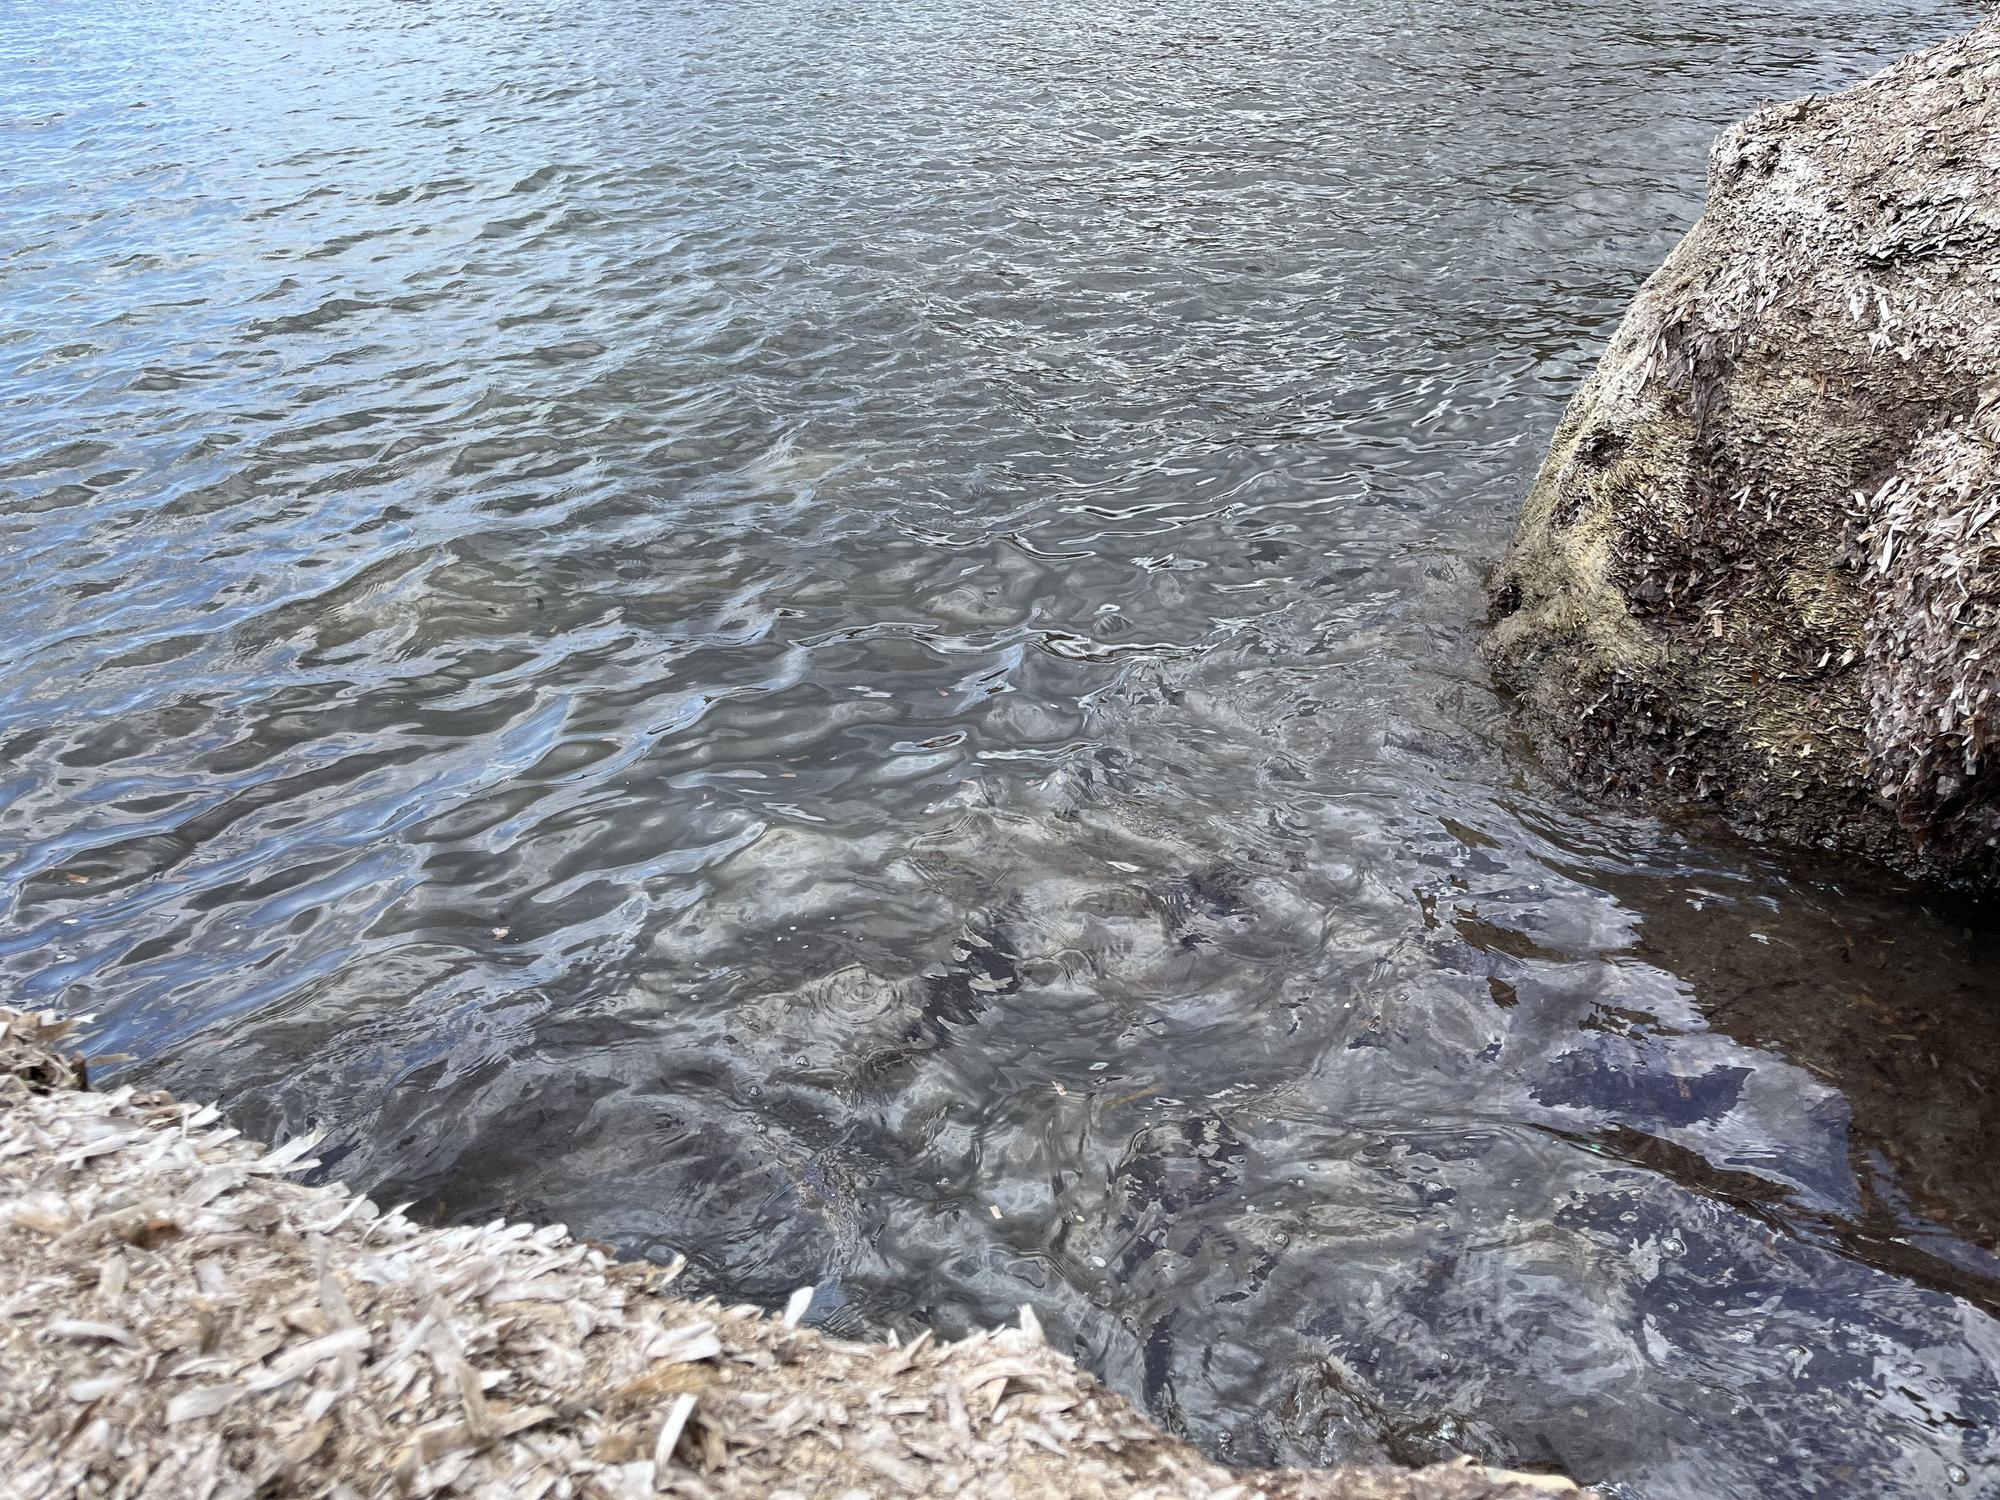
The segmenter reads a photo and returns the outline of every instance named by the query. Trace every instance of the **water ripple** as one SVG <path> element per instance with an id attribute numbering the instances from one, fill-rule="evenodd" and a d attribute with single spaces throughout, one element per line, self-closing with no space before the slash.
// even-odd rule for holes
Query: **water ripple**
<path id="1" fill-rule="evenodd" d="M 0 16 L 0 970 L 14 999 L 91 1011 L 126 1077 L 222 1097 L 250 1130 L 324 1124 L 342 1177 L 439 1215 L 545 1215 L 644 1254 L 690 1253 L 698 1284 L 769 1300 L 816 1281 L 815 1320 L 842 1329 L 997 1321 L 1031 1299 L 1053 1334 L 1169 1425 L 1233 1460 L 1315 1462 L 1468 1450 L 1657 1495 L 1912 1496 L 1997 1483 L 2000 1211 L 1987 1161 L 2000 1033 L 1989 938 L 1899 896 L 1623 810 L 1577 806 L 1525 757 L 1474 661 L 1480 587 L 1555 417 L 1626 300 L 1696 211 L 1708 138 L 1759 99 L 1831 87 L 1974 16 L 1952 0 L 1616 5 L 1293 0 L 1260 9 L 726 6 L 616 0 L 553 9 L 500 0 L 137 10 L 88 1 Z"/>

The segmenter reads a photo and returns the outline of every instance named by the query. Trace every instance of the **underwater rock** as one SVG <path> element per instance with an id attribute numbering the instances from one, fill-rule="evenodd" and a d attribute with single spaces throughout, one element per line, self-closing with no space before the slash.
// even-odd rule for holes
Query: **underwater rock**
<path id="1" fill-rule="evenodd" d="M 1493 585 L 1492 668 L 1583 781 L 1675 802 L 1711 804 L 1757 832 L 1864 856 L 1916 876 L 1990 889 L 2000 868 L 2000 308 L 2000 22 L 1988 21 L 1967 36 L 1916 55 L 1848 91 L 1765 108 L 1721 137 L 1711 155 L 1708 205 L 1699 222 L 1639 294 L 1593 376 L 1569 405 Z"/>

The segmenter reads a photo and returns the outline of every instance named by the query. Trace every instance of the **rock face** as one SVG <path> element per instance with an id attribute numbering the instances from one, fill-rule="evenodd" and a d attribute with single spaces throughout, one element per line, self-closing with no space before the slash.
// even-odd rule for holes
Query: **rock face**
<path id="1" fill-rule="evenodd" d="M 1912 874 L 1992 890 L 2000 867 L 2000 269 L 2000 22 L 1988 21 L 1966 37 L 1910 58 L 1850 91 L 1767 108 L 1723 135 L 1712 152 L 1706 213 L 1640 293 L 1592 378 L 1570 404 L 1494 583 L 1489 661 L 1586 780 L 1711 805 L 1783 838 L 1861 854 Z"/>
<path id="2" fill-rule="evenodd" d="M 1165 1433 L 1043 1343 L 1035 1323 L 943 1345 L 925 1334 L 903 1345 L 842 1342 L 798 1326 L 803 1297 L 782 1317 L 671 1296 L 672 1271 L 622 1263 L 554 1226 L 421 1227 L 336 1185 L 304 1186 L 287 1179 L 313 1165 L 305 1138 L 266 1152 L 220 1124 L 217 1111 L 129 1090 L 93 1094 L 61 1049 L 66 1027 L 52 1016 L 0 1010 L 0 1489 L 11 1500 L 453 1496 L 614 1500 L 930 1496 L 969 1500 L 1062 1496 L 1083 1500 L 1528 1500 L 1578 1492 L 1567 1481 L 1452 1464 L 1425 1469 L 1229 1472 Z"/>

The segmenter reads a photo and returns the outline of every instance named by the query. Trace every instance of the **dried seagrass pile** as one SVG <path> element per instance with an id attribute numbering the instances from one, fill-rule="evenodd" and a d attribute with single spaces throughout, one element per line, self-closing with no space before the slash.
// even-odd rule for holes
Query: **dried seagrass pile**
<path id="1" fill-rule="evenodd" d="M 1045 1346 L 1034 1323 L 953 1343 L 844 1343 L 796 1326 L 805 1295 L 781 1317 L 670 1296 L 671 1271 L 624 1263 L 552 1226 L 422 1227 L 343 1188 L 288 1181 L 311 1164 L 307 1138 L 268 1151 L 225 1127 L 217 1111 L 127 1089 L 95 1094 L 61 1049 L 68 1026 L 51 1015 L 0 1010 L 0 1486 L 9 1500 L 72 1497 L 428 1496 L 985 1496 L 1340 1497 L 1344 1500 L 1514 1500 L 1572 1490 L 1566 1483 L 1454 1465 L 1424 1470 L 1232 1473 L 1207 1461 Z"/>

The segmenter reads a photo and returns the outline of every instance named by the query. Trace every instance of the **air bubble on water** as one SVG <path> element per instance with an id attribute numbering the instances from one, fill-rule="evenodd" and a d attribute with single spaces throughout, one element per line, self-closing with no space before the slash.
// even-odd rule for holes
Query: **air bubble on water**
<path id="1" fill-rule="evenodd" d="M 1949 1482 L 1957 1487 L 1967 1484 L 1970 1478 L 1969 1471 L 1956 1463 L 1947 1465 L 1946 1474 Z"/>

